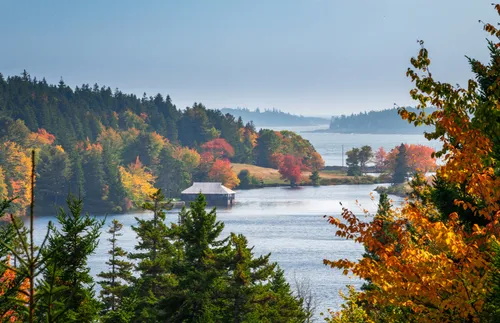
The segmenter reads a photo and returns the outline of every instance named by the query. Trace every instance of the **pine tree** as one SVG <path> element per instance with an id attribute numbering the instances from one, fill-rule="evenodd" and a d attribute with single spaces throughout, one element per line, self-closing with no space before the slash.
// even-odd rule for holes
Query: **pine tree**
<path id="1" fill-rule="evenodd" d="M 93 254 L 97 246 L 101 228 L 104 224 L 104 220 L 100 221 L 88 214 L 83 214 L 83 201 L 71 195 L 67 199 L 68 212 L 62 207 L 58 210 L 57 219 L 62 228 L 52 228 L 52 235 L 49 239 L 49 243 L 44 255 L 49 258 L 48 265 L 45 271 L 44 277 L 46 281 L 54 281 L 56 287 L 65 286 L 70 286 L 56 297 L 64 301 L 56 306 L 56 310 L 64 307 L 64 314 L 59 317 L 60 321 L 90 322 L 98 318 L 99 308 L 99 303 L 95 297 L 93 287 L 94 280 L 90 274 L 90 269 L 87 264 L 88 257 Z"/>
<path id="2" fill-rule="evenodd" d="M 103 305 L 103 313 L 118 311 L 121 306 L 121 300 L 126 296 L 129 286 L 126 284 L 132 280 L 132 271 L 133 264 L 125 260 L 127 252 L 118 246 L 118 237 L 122 235 L 121 231 L 123 226 L 118 220 L 113 219 L 109 227 L 108 233 L 112 236 L 108 240 L 111 244 L 111 248 L 108 252 L 110 256 L 109 260 L 105 263 L 109 266 L 109 271 L 99 273 L 97 276 L 105 280 L 99 282 L 102 288 L 101 292 L 100 292 Z"/>

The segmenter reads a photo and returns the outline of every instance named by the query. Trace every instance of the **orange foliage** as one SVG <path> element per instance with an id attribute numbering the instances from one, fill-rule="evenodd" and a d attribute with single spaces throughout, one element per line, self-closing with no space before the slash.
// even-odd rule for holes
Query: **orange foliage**
<path id="1" fill-rule="evenodd" d="M 5 181 L 7 185 L 8 198 L 18 197 L 14 202 L 15 209 L 21 213 L 23 212 L 30 202 L 31 194 L 29 189 L 31 172 L 31 159 L 27 151 L 14 142 L 7 141 L 0 145 L 0 158 L 3 162 L 3 168 L 5 177 Z"/>
<path id="2" fill-rule="evenodd" d="M 411 145 L 405 144 L 407 151 L 407 161 L 409 169 L 413 173 L 423 173 L 437 170 L 436 158 L 433 157 L 435 152 L 433 148 L 424 145 L 410 144 Z M 385 162 L 380 162 L 388 166 L 391 170 L 394 167 L 396 158 L 399 152 L 399 146 L 395 146 L 387 155 Z"/>
<path id="3" fill-rule="evenodd" d="M 225 139 L 219 138 L 206 142 L 205 144 L 201 145 L 202 150 L 205 152 L 209 152 L 217 158 L 230 158 L 234 156 L 234 149 Z"/>
<path id="4" fill-rule="evenodd" d="M 309 164 L 311 165 L 310 167 L 313 171 L 317 171 L 321 170 L 325 167 L 325 163 L 321 155 L 317 152 L 313 152 L 310 159 Z"/>
<path id="5" fill-rule="evenodd" d="M 3 274 L 0 278 L 0 296 L 4 294 L 7 290 L 13 288 L 14 281 L 16 277 L 16 272 L 12 269 L 11 264 L 10 256 L 11 255 L 7 256 L 6 267 L 7 267 Z M 30 287 L 30 283 L 29 279 L 25 279 L 20 286 L 20 290 L 17 295 L 17 299 L 23 303 L 27 304 L 28 300 L 28 296 L 27 296 Z M 10 309 L 1 317 L 3 322 L 4 320 L 8 320 L 8 322 L 21 322 L 18 312 L 14 309 Z"/>
<path id="6" fill-rule="evenodd" d="M 425 322 L 481 322 L 485 303 L 492 286 L 488 275 L 491 271 L 491 244 L 500 239 L 500 178 L 496 172 L 498 168 L 498 155 L 493 154 L 494 146 L 484 122 L 473 123 L 471 119 L 477 111 L 492 115 L 499 108 L 500 96 L 500 77 L 495 70 L 488 71 L 488 67 L 481 66 L 492 79 L 487 101 L 478 97 L 478 84 L 473 80 L 469 80 L 467 89 L 435 81 L 429 71 L 430 60 L 426 49 L 422 47 L 417 58 L 411 58 L 414 69 L 409 69 L 407 74 L 417 86 L 411 92 L 411 97 L 419 102 L 419 110 L 432 105 L 438 109 L 430 114 L 409 112 L 404 109 L 399 110 L 402 118 L 416 124 L 436 125 L 436 132 L 426 134 L 427 139 L 439 139 L 444 146 L 436 155 L 443 157 L 445 164 L 436 171 L 438 177 L 464 193 L 463 200 L 458 199 L 451 202 L 474 214 L 473 224 L 469 229 L 456 212 L 447 215 L 440 213 L 439 208 L 426 198 L 431 188 L 422 182 L 415 189 L 423 198 L 414 200 L 371 222 L 367 222 L 345 209 L 342 214 L 343 220 L 329 216 L 329 222 L 338 228 L 336 235 L 361 243 L 377 257 L 365 257 L 358 261 L 343 259 L 333 261 L 325 260 L 326 264 L 370 281 L 375 287 L 358 294 L 358 299 L 364 301 L 367 312 L 390 308 L 405 309 L 406 321 Z M 500 31 L 490 24 L 485 24 L 487 31 L 500 37 Z M 430 164 L 415 161 L 413 166 L 424 168 Z M 389 238 L 383 243 L 378 239 L 382 234 Z M 431 150 L 418 147 L 422 153 L 428 154 Z"/>
<path id="7" fill-rule="evenodd" d="M 55 136 L 47 132 L 45 129 L 41 128 L 42 129 L 38 129 L 38 131 L 33 133 L 30 133 L 28 137 L 28 142 L 31 146 L 52 145 L 55 140 Z"/>
<path id="8" fill-rule="evenodd" d="M 384 149 L 383 147 L 380 147 L 375 154 L 375 164 L 377 171 L 383 171 L 386 169 L 387 165 L 387 153 Z"/>
<path id="9" fill-rule="evenodd" d="M 225 186 L 229 188 L 233 188 L 237 186 L 240 182 L 238 178 L 236 173 L 232 170 L 231 163 L 226 159 L 217 159 L 213 164 L 208 174 L 208 178 L 213 181 L 222 182 Z"/>

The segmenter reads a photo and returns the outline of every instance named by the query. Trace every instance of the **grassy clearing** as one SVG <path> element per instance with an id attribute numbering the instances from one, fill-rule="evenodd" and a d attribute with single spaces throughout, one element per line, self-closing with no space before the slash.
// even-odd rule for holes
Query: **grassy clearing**
<path id="1" fill-rule="evenodd" d="M 232 166 L 233 170 L 238 174 L 242 170 L 247 169 L 251 175 L 259 179 L 263 179 L 264 185 L 286 185 L 289 183 L 282 179 L 277 169 L 261 167 L 253 165 L 233 163 Z M 377 179 L 371 176 L 351 177 L 342 172 L 336 171 L 320 171 L 321 185 L 355 184 L 366 184 L 377 183 Z M 303 180 L 301 185 L 310 185 L 309 176 L 312 174 L 309 172 L 303 172 Z"/>

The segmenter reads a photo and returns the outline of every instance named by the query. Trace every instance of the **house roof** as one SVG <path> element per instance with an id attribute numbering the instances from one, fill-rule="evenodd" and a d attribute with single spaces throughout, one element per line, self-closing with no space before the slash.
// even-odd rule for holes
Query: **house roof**
<path id="1" fill-rule="evenodd" d="M 235 192 L 224 186 L 223 186 L 221 182 L 194 182 L 192 186 L 181 192 L 181 194 L 200 194 L 198 193 L 207 194 L 235 194 Z"/>

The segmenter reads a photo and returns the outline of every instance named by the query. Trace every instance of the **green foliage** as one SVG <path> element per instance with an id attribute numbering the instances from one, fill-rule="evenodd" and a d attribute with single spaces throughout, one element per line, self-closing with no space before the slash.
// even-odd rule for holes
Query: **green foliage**
<path id="1" fill-rule="evenodd" d="M 184 162 L 173 157 L 171 149 L 165 147 L 160 154 L 160 161 L 158 171 L 158 177 L 155 185 L 160 188 L 168 197 L 174 197 L 179 196 L 182 191 L 190 186 L 192 177 Z"/>
<path id="2" fill-rule="evenodd" d="M 358 148 L 354 148 L 346 152 L 347 157 L 346 162 L 348 169 L 347 175 L 350 176 L 361 176 L 362 174 L 361 168 L 360 165 L 360 154 L 361 150 Z"/>
<path id="3" fill-rule="evenodd" d="M 250 171 L 246 169 L 244 169 L 239 172 L 238 177 L 240 183 L 237 188 L 244 189 L 248 189 L 252 187 L 258 186 L 260 185 L 260 181 L 255 177 L 251 175 Z"/>
<path id="4" fill-rule="evenodd" d="M 321 178 L 319 174 L 319 171 L 315 170 L 314 170 L 309 177 L 313 186 L 320 186 L 321 184 Z"/>
<path id="5" fill-rule="evenodd" d="M 132 280 L 132 272 L 133 264 L 125 260 L 127 252 L 118 246 L 118 237 L 122 235 L 121 231 L 123 226 L 118 220 L 113 219 L 109 227 L 108 233 L 112 236 L 107 240 L 111 243 L 111 247 L 108 252 L 110 256 L 109 260 L 105 263 L 109 266 L 109 272 L 100 272 L 97 276 L 104 279 L 103 281 L 98 281 L 102 289 L 100 293 L 103 305 L 103 312 L 105 315 L 109 312 L 113 312 L 121 310 L 122 299 L 127 296 L 129 289 L 128 283 Z"/>
<path id="6" fill-rule="evenodd" d="M 137 260 L 136 271 L 140 274 L 134 285 L 134 287 L 137 297 L 135 308 L 134 322 L 140 322 L 142 318 L 148 318 L 151 320 L 157 320 L 161 312 L 158 306 L 158 301 L 170 294 L 170 286 L 172 283 L 169 275 L 172 263 L 175 259 L 175 251 L 170 239 L 171 237 L 169 229 L 165 223 L 166 215 L 164 209 L 170 209 L 170 201 L 166 201 L 162 191 L 159 190 L 150 196 L 149 201 L 143 205 L 143 209 L 153 212 L 151 219 L 144 219 L 136 218 L 138 225 L 131 228 L 136 232 L 137 236 L 138 242 L 135 248 L 138 252 L 129 254 L 129 258 Z"/>
<path id="7" fill-rule="evenodd" d="M 61 207 L 56 217 L 61 227 L 57 228 L 53 227 L 47 248 L 44 252 L 44 256 L 48 259 L 48 265 L 44 273 L 44 280 L 54 283 L 54 287 L 68 287 L 56 296 L 59 300 L 63 300 L 59 306 L 55 306 L 54 310 L 61 310 L 64 305 L 64 312 L 58 320 L 65 321 L 89 322 L 98 319 L 99 303 L 94 296 L 93 286 L 94 282 L 87 264 L 88 257 L 93 254 L 97 246 L 101 228 L 105 221 L 99 221 L 87 213 L 83 214 L 83 201 L 70 195 L 67 200 L 68 211 Z"/>
<path id="8" fill-rule="evenodd" d="M 196 200 L 192 202 L 189 210 L 183 209 L 179 214 L 179 225 L 173 228 L 178 255 L 176 261 L 172 266 L 172 273 L 177 277 L 178 283 L 172 290 L 173 295 L 165 300 L 162 307 L 166 309 L 165 318 L 171 318 L 175 322 L 216 322 L 220 320 L 216 305 L 220 300 L 220 295 L 224 267 L 220 264 L 228 250 L 226 243 L 227 239 L 219 240 L 220 235 L 224 227 L 223 223 L 217 221 L 215 209 L 206 212 L 206 201 L 204 196 L 200 194 Z"/>

